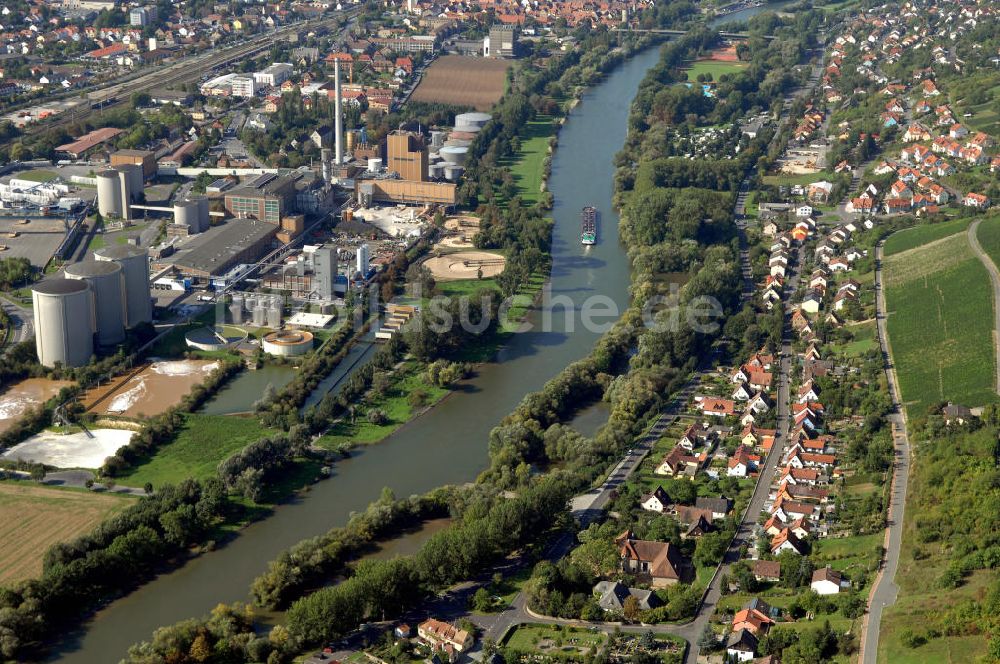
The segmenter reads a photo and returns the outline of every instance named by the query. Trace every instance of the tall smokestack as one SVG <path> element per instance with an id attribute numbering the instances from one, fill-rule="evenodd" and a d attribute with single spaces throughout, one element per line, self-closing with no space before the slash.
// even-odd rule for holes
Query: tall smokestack
<path id="1" fill-rule="evenodd" d="M 343 162 L 343 158 L 342 143 L 343 139 L 342 120 L 342 100 L 339 58 L 335 63 L 335 146 L 334 163 L 340 166 Z"/>

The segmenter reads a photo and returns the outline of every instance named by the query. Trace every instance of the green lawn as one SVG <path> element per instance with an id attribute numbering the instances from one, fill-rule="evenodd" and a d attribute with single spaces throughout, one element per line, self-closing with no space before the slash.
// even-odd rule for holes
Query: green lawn
<path id="1" fill-rule="evenodd" d="M 53 171 L 41 169 L 35 169 L 16 173 L 13 177 L 17 179 L 38 182 L 46 182 L 59 176 L 57 173 Z"/>
<path id="2" fill-rule="evenodd" d="M 891 235 L 884 243 L 884 255 L 888 256 L 918 247 L 933 241 L 947 237 L 966 230 L 972 219 L 966 218 L 931 224 L 925 224 L 902 230 Z"/>
<path id="3" fill-rule="evenodd" d="M 875 334 L 875 321 L 868 321 L 854 325 L 850 325 L 848 328 L 854 336 L 853 340 L 849 342 L 837 347 L 838 351 L 843 353 L 848 356 L 857 357 L 876 347 Z"/>
<path id="4" fill-rule="evenodd" d="M 829 174 L 822 172 L 807 174 L 788 174 L 782 173 L 771 175 L 767 175 L 762 178 L 763 183 L 769 185 L 784 185 L 788 186 L 797 185 L 805 185 L 825 179 L 829 179 Z"/>
<path id="5" fill-rule="evenodd" d="M 142 487 L 149 481 L 155 488 L 168 483 L 176 483 L 186 478 L 204 479 L 214 476 L 219 462 L 248 444 L 265 436 L 269 431 L 261 426 L 255 418 L 187 414 L 186 423 L 174 441 L 162 447 L 150 460 L 116 480 L 121 485 Z"/>
<path id="6" fill-rule="evenodd" d="M 697 76 L 701 74 L 711 74 L 714 82 L 718 80 L 720 76 L 741 71 L 747 67 L 747 64 L 742 62 L 727 62 L 708 60 L 701 60 L 693 63 L 687 70 L 688 80 L 693 82 L 697 80 Z"/>
<path id="7" fill-rule="evenodd" d="M 888 333 L 904 403 L 913 415 L 922 415 L 930 404 L 946 400 L 973 406 L 995 401 L 995 368 L 993 294 L 985 267 L 971 252 L 965 233 L 958 233 L 935 244 L 895 254 L 887 259 L 885 281 L 888 315 Z"/>
<path id="8" fill-rule="evenodd" d="M 544 172 L 544 161 L 548 153 L 549 140 L 558 132 L 558 125 L 554 117 L 547 115 L 538 115 L 535 120 L 528 122 L 519 133 L 520 145 L 516 158 L 504 160 L 500 165 L 510 167 L 520 197 L 529 205 L 537 203 L 541 195 L 541 185 Z"/>
<path id="9" fill-rule="evenodd" d="M 434 404 L 448 393 L 447 389 L 429 385 L 423 379 L 424 364 L 408 361 L 398 372 L 392 385 L 384 397 L 372 397 L 370 402 L 360 408 L 354 424 L 346 419 L 334 425 L 329 432 L 318 439 L 316 445 L 332 450 L 347 443 L 366 444 L 377 443 L 395 431 L 412 417 L 417 409 L 410 405 L 408 398 L 413 391 L 419 388 L 424 390 L 428 396 L 427 405 Z M 365 416 L 368 411 L 376 408 L 384 411 L 388 419 L 387 423 L 380 425 L 370 423 Z"/>

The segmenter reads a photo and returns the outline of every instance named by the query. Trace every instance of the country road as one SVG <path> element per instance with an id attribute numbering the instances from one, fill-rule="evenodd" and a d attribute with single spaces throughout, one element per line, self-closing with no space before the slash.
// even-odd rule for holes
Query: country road
<path id="1" fill-rule="evenodd" d="M 978 240 L 977 231 L 982 219 L 977 219 L 967 228 L 967 238 L 973 251 L 986 268 L 990 276 L 993 291 L 995 320 L 993 337 L 996 357 L 996 380 L 995 391 L 1000 395 L 1000 272 L 992 259 L 982 248 Z"/>
<path id="2" fill-rule="evenodd" d="M 877 335 L 882 355 L 889 393 L 894 408 L 888 419 L 892 428 L 894 448 L 894 470 L 891 489 L 884 546 L 885 551 L 883 565 L 875 580 L 869 598 L 869 608 L 863 623 L 859 656 L 859 664 L 876 664 L 882 615 L 885 608 L 895 604 L 899 590 L 895 577 L 898 567 L 903 532 L 905 501 L 909 475 L 911 450 L 907 434 L 905 410 L 901 407 L 901 397 L 887 333 L 887 315 L 882 268 L 883 249 L 881 241 L 876 247 L 875 274 Z"/>

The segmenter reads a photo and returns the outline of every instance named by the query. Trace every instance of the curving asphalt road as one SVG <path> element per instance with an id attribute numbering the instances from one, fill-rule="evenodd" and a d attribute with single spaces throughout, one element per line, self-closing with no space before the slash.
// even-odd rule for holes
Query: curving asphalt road
<path id="1" fill-rule="evenodd" d="M 9 301 L 3 301 L 2 306 L 4 310 L 10 318 L 13 324 L 13 331 L 8 345 L 8 349 L 14 345 L 32 339 L 34 334 L 33 312 Z"/>
<path id="2" fill-rule="evenodd" d="M 978 240 L 977 231 L 982 219 L 977 219 L 967 228 L 967 238 L 973 251 L 986 268 L 990 276 L 994 297 L 994 312 L 995 316 L 994 333 L 994 342 L 996 353 L 996 382 L 995 391 L 1000 395 L 1000 272 L 991 257 L 984 252 Z"/>
<path id="3" fill-rule="evenodd" d="M 884 545 L 885 552 L 882 567 L 872 587 L 869 598 L 869 607 L 863 623 L 859 656 L 859 664 L 876 664 L 878 655 L 878 644 L 882 615 L 885 608 L 894 604 L 897 598 L 899 589 L 894 580 L 898 566 L 903 530 L 905 502 L 910 465 L 911 450 L 907 436 L 905 412 L 901 405 L 900 394 L 887 333 L 887 313 L 882 275 L 882 241 L 875 248 L 875 275 L 877 335 L 882 354 L 889 394 L 892 401 L 893 411 L 888 418 L 892 429 L 894 448 L 894 468 Z"/>

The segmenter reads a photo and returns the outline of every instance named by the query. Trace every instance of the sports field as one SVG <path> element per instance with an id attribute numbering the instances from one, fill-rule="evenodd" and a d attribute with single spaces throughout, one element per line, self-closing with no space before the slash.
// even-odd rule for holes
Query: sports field
<path id="1" fill-rule="evenodd" d="M 947 400 L 973 407 L 997 400 L 994 390 L 995 370 L 993 296 L 987 271 L 972 252 L 964 231 L 885 258 L 885 281 L 888 315 L 888 333 L 904 403 L 911 415 L 922 416 L 931 404 Z"/>
<path id="2" fill-rule="evenodd" d="M 470 106 L 480 111 L 487 111 L 498 101 L 504 92 L 506 81 L 506 73 L 509 63 L 503 60 L 463 56 L 442 56 L 430 65 L 411 97 L 412 101 L 447 104 L 458 106 Z"/>
<path id="3" fill-rule="evenodd" d="M 721 75 L 735 73 L 741 71 L 746 68 L 747 64 L 742 62 L 735 62 L 711 60 L 700 60 L 692 63 L 687 70 L 688 81 L 696 81 L 698 74 L 711 74 L 713 79 L 717 81 Z"/>
<path id="4" fill-rule="evenodd" d="M 50 488 L 23 481 L 0 482 L 0 584 L 8 585 L 13 582 L 38 576 L 41 572 L 44 553 L 53 544 L 70 540 L 90 530 L 108 515 L 130 504 L 134 499 L 124 496 Z"/>

